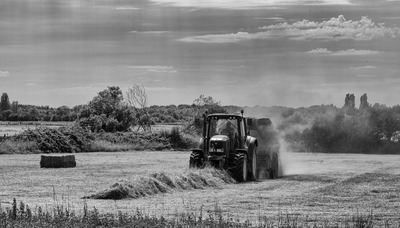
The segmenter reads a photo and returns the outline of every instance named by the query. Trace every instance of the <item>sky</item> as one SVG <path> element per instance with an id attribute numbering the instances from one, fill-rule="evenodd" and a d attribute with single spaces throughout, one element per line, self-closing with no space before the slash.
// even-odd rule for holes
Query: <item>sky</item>
<path id="1" fill-rule="evenodd" d="M 99 92 L 110 86 L 119 86 L 125 94 L 132 85 L 144 85 L 150 105 L 190 104 L 201 95 L 211 96 L 223 105 L 308 107 L 313 105 L 330 104 L 342 107 L 346 93 L 355 93 L 357 107 L 361 95 L 367 93 L 369 102 L 385 104 L 391 106 L 399 104 L 400 78 L 400 0 L 195 0 L 0 0 L 0 93 L 7 93 L 11 101 L 17 101 L 21 104 L 48 105 L 54 107 L 86 104 Z"/>

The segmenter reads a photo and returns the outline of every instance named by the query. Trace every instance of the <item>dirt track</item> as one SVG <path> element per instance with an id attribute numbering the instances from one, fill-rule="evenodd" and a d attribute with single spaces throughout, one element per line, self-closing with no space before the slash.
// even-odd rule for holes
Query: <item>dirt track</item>
<path id="1" fill-rule="evenodd" d="M 255 221 L 261 218 L 267 219 L 286 215 L 310 220 L 343 221 L 344 218 L 361 213 L 365 215 L 372 213 L 375 219 L 389 218 L 396 219 L 400 218 L 400 177 L 399 156 L 391 155 L 374 155 L 289 153 L 282 156 L 285 163 L 285 176 L 279 179 L 239 184 L 230 184 L 218 189 L 183 191 L 138 199 L 114 200 L 85 200 L 89 208 L 95 206 L 101 212 L 115 213 L 119 210 L 134 212 L 137 207 L 150 215 L 162 215 L 167 216 L 185 212 L 192 212 L 198 216 L 202 212 L 204 216 L 215 215 L 215 211 L 222 212 L 222 216 Z M 55 202 L 62 203 L 79 212 L 83 207 L 84 201 L 80 198 L 106 188 L 119 180 L 133 180 L 135 176 L 146 176 L 154 172 L 181 173 L 187 169 L 189 152 L 127 152 L 123 153 L 104 153 L 76 154 L 78 166 L 72 169 L 39 169 L 40 155 L 2 155 L 1 160 L 0 199 L 5 206 L 15 197 L 33 207 L 37 205 L 50 208 Z"/>

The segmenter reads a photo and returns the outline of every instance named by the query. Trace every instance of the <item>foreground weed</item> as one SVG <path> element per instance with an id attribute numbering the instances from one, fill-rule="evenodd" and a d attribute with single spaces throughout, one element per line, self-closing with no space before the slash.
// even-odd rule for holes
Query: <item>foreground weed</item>
<path id="1" fill-rule="evenodd" d="M 142 211 L 138 209 L 132 214 L 120 212 L 116 214 L 101 214 L 97 208 L 89 209 L 85 201 L 82 215 L 78 215 L 70 211 L 59 205 L 54 206 L 53 210 L 47 211 L 43 211 L 40 206 L 33 213 L 29 206 L 21 202 L 18 204 L 15 198 L 11 204 L 11 208 L 4 208 L 0 203 L 0 227 L 42 227 L 59 228 L 69 227 L 73 228 L 94 227 L 165 227 L 175 228 L 182 227 L 205 228 L 242 228 L 247 227 L 264 228 L 321 227 L 367 228 L 378 227 L 374 222 L 374 217 L 372 213 L 364 215 L 357 213 L 341 223 L 333 224 L 327 221 L 312 220 L 315 222 L 309 222 L 307 218 L 305 222 L 297 215 L 285 214 L 280 214 L 279 217 L 271 221 L 263 217 L 263 219 L 259 219 L 259 223 L 255 225 L 248 221 L 241 222 L 236 218 L 223 216 L 223 212 L 218 201 L 215 202 L 214 209 L 208 213 L 209 217 L 203 218 L 203 208 L 200 208 L 200 214 L 186 212 L 178 215 L 172 219 L 167 219 L 161 215 L 160 217 L 145 215 Z M 400 224 L 393 224 L 386 220 L 383 227 L 400 227 Z"/>

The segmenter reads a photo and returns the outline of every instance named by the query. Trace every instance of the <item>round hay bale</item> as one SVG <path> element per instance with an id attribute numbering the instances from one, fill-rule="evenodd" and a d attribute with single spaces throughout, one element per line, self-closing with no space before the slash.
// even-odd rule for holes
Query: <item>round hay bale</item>
<path id="1" fill-rule="evenodd" d="M 74 155 L 58 156 L 47 156 L 43 155 L 41 156 L 40 167 L 43 168 L 69 168 L 76 167 L 76 162 L 75 157 Z"/>

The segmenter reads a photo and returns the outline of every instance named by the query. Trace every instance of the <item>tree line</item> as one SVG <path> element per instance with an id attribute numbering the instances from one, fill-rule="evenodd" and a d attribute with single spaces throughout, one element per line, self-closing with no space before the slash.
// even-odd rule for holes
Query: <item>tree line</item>
<path id="1" fill-rule="evenodd" d="M 56 108 L 47 106 L 42 106 L 21 104 L 17 101 L 10 102 L 7 93 L 3 93 L 1 97 L 0 108 L 0 121 L 76 121 L 82 118 L 87 118 L 91 115 L 94 116 L 104 111 L 107 117 L 111 115 L 110 111 L 105 108 L 103 109 L 99 103 L 109 103 L 109 108 L 117 108 L 117 112 L 121 111 L 122 104 L 125 98 L 121 97 L 122 91 L 118 88 L 111 87 L 101 92 L 88 104 L 79 105 L 73 106 L 75 107 L 61 106 Z M 148 116 L 148 121 L 151 125 L 156 124 L 180 124 L 188 122 L 198 112 L 195 104 L 183 104 L 179 105 L 168 105 L 164 106 L 154 105 L 147 107 L 136 107 L 130 106 L 131 112 L 135 121 L 132 120 L 134 124 L 138 124 L 139 119 L 145 119 L 140 117 L 147 114 Z M 113 100 L 107 98 L 108 94 L 114 92 L 119 93 L 119 97 Z M 146 113 L 142 113 L 143 109 L 144 109 Z"/>
<path id="2" fill-rule="evenodd" d="M 110 86 L 100 92 L 90 101 L 86 104 L 75 106 L 71 108 L 67 106 L 61 106 L 57 108 L 46 106 L 24 105 L 14 101 L 10 103 L 10 100 L 7 93 L 2 93 L 0 104 L 0 121 L 74 121 L 81 126 L 95 132 L 110 132 L 136 130 L 140 130 L 151 131 L 151 125 L 158 124 L 178 124 L 187 126 L 189 128 L 201 128 L 202 121 L 199 121 L 206 108 L 212 112 L 225 112 L 218 102 L 211 97 L 202 95 L 191 104 L 172 105 L 162 106 L 155 105 L 148 107 L 147 100 L 147 95 L 144 86 L 134 85 L 125 93 L 117 86 Z"/>
<path id="3" fill-rule="evenodd" d="M 21 104 L 17 101 L 12 101 L 11 103 L 7 93 L 2 93 L 0 104 L 0 120 L 3 121 L 72 121 L 76 120 L 82 105 L 78 105 L 71 108 L 67 106 L 61 106 L 57 108 L 46 106 L 41 106 Z"/>
<path id="4" fill-rule="evenodd" d="M 291 150 L 296 151 L 324 152 L 335 153 L 400 153 L 400 106 L 398 105 L 391 107 L 377 103 L 373 105 L 368 104 L 367 93 L 360 97 L 360 108 L 355 108 L 354 95 L 348 94 L 346 97 L 344 106 L 340 108 L 330 105 L 313 106 L 308 108 L 290 109 L 282 114 L 282 120 L 278 127 L 284 139 L 288 144 Z"/>
<path id="5" fill-rule="evenodd" d="M 209 113 L 220 112 L 236 112 L 244 108 L 247 115 L 251 116 L 254 111 L 258 111 L 258 116 L 270 117 L 291 151 L 302 151 L 340 153 L 400 153 L 400 105 L 390 107 L 377 103 L 373 105 L 369 104 L 367 94 L 361 95 L 359 108 L 355 107 L 355 96 L 347 93 L 343 107 L 337 107 L 333 105 L 319 105 L 308 107 L 295 108 L 281 107 L 263 107 L 257 106 L 253 108 L 232 106 L 223 106 L 212 98 L 202 95 L 189 105 L 147 106 L 147 96 L 143 86 L 134 85 L 125 95 L 118 86 L 112 86 L 100 92 L 87 104 L 75 106 L 71 108 L 64 106 L 53 108 L 46 106 L 22 105 L 15 101 L 10 103 L 8 95 L 3 93 L 0 104 L 0 120 L 7 121 L 74 121 L 83 128 L 95 132 L 123 132 L 142 129 L 146 131 L 151 131 L 151 125 L 158 124 L 177 124 L 184 125 L 187 132 L 200 135 L 202 126 L 201 116 L 207 109 Z"/>

